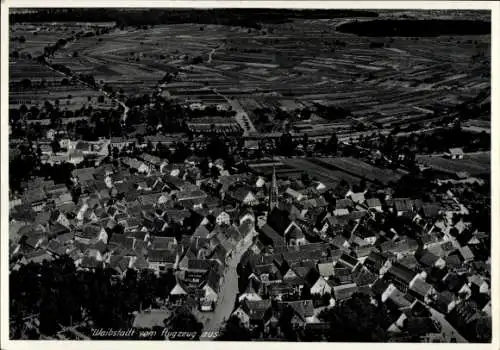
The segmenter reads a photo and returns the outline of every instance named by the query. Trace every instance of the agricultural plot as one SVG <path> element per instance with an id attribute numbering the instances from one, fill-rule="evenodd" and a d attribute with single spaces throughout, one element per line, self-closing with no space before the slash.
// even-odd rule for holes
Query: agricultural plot
<path id="1" fill-rule="evenodd" d="M 378 168 L 355 158 L 347 157 L 341 157 L 337 158 L 315 158 L 313 162 L 329 170 L 334 170 L 348 174 L 351 176 L 366 180 L 372 182 L 381 183 L 386 185 L 391 182 L 395 182 L 399 180 L 403 174 L 403 173 L 391 171 L 392 170 Z"/>
<path id="2" fill-rule="evenodd" d="M 477 152 L 479 153 L 466 154 L 463 159 L 450 159 L 442 157 L 424 156 L 417 156 L 417 161 L 430 167 L 435 170 L 447 173 L 454 174 L 465 172 L 472 176 L 484 176 L 490 174 L 490 152 Z"/>

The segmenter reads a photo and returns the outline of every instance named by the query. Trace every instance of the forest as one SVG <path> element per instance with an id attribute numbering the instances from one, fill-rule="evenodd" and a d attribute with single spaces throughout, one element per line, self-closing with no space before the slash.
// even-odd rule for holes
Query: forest
<path id="1" fill-rule="evenodd" d="M 342 24 L 335 29 L 344 33 L 352 33 L 360 36 L 377 37 L 432 37 L 446 35 L 487 35 L 491 33 L 491 24 L 489 21 L 471 20 L 446 20 L 442 19 L 422 20 L 399 20 L 386 19 L 382 20 L 362 21 L 354 21 Z"/>
<path id="2" fill-rule="evenodd" d="M 67 9 L 61 8 L 57 9 L 45 9 L 30 13 L 15 13 L 10 15 L 11 23 L 28 22 L 51 22 L 56 21 L 69 22 L 73 21 L 82 22 L 115 22 L 118 27 L 133 25 L 151 25 L 185 23 L 213 24 L 239 26 L 260 29 L 263 23 L 283 23 L 292 18 L 333 18 L 356 17 L 378 17 L 377 13 L 371 11 L 338 9 L 324 10 L 301 10 L 281 9 L 277 10 L 263 9 L 130 9 L 126 10 L 107 8 Z"/>

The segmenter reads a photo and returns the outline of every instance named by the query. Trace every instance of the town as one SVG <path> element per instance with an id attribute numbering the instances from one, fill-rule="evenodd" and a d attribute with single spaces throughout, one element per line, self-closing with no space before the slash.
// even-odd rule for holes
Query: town
<path id="1" fill-rule="evenodd" d="M 452 11 L 451 17 L 476 19 L 470 33 L 454 33 L 368 38 L 350 32 L 350 19 L 398 21 L 408 15 L 392 11 L 340 13 L 312 14 L 288 13 L 290 20 L 281 24 L 271 12 L 256 29 L 252 22 L 237 24 L 240 13 L 228 16 L 228 23 L 209 23 L 205 16 L 173 11 L 171 24 L 133 24 L 135 11 L 103 12 L 93 20 L 72 21 L 73 12 L 34 10 L 11 12 L 9 136 L 9 201 L 10 339 L 134 339 L 167 340 L 379 342 L 491 342 L 491 214 L 489 36 L 478 23 L 489 17 L 484 12 Z M 440 20 L 441 13 L 407 11 L 411 16 Z M 126 16 L 113 22 L 113 16 Z"/>

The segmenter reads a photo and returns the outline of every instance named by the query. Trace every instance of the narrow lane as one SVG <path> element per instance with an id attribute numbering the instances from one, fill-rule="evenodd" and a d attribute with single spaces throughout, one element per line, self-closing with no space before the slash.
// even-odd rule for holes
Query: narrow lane
<path id="1" fill-rule="evenodd" d="M 223 325 L 224 321 L 228 319 L 233 310 L 237 293 L 238 295 L 238 276 L 236 270 L 236 268 L 242 256 L 252 244 L 252 240 L 248 241 L 237 251 L 233 251 L 233 254 L 230 259 L 224 272 L 223 280 L 219 292 L 219 297 L 214 311 L 210 318 L 209 322 L 204 327 L 204 332 L 219 332 Z M 205 341 L 216 339 L 213 337 L 202 337 L 199 339 Z"/>

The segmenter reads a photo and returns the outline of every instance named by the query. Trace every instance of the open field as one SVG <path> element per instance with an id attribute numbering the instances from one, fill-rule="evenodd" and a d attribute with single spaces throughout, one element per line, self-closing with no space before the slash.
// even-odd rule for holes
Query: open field
<path id="1" fill-rule="evenodd" d="M 392 181 L 396 181 L 403 175 L 400 173 L 375 167 L 360 160 L 353 158 L 348 158 L 341 157 L 337 158 L 286 158 L 274 164 L 276 171 L 277 177 L 299 178 L 305 171 L 312 177 L 322 182 L 327 186 L 334 187 L 344 180 L 351 184 L 357 184 L 363 179 L 372 182 L 378 182 L 386 184 Z M 269 163 L 263 163 L 262 165 L 256 164 L 250 165 L 256 172 L 266 175 L 270 175 L 273 170 L 273 164 Z"/>
<path id="2" fill-rule="evenodd" d="M 403 174 L 402 172 L 396 172 L 391 170 L 378 168 L 355 158 L 347 157 L 340 157 L 336 158 L 315 158 L 313 162 L 329 170 L 344 172 L 352 176 L 364 179 L 371 182 L 379 182 L 385 184 L 399 180 Z"/>
<path id="3" fill-rule="evenodd" d="M 427 165 L 436 170 L 448 173 L 456 173 L 465 171 L 466 172 L 473 176 L 481 176 L 490 174 L 490 152 L 476 152 L 478 153 L 465 154 L 463 159 L 448 159 L 443 157 L 421 156 L 417 156 L 417 161 Z"/>

